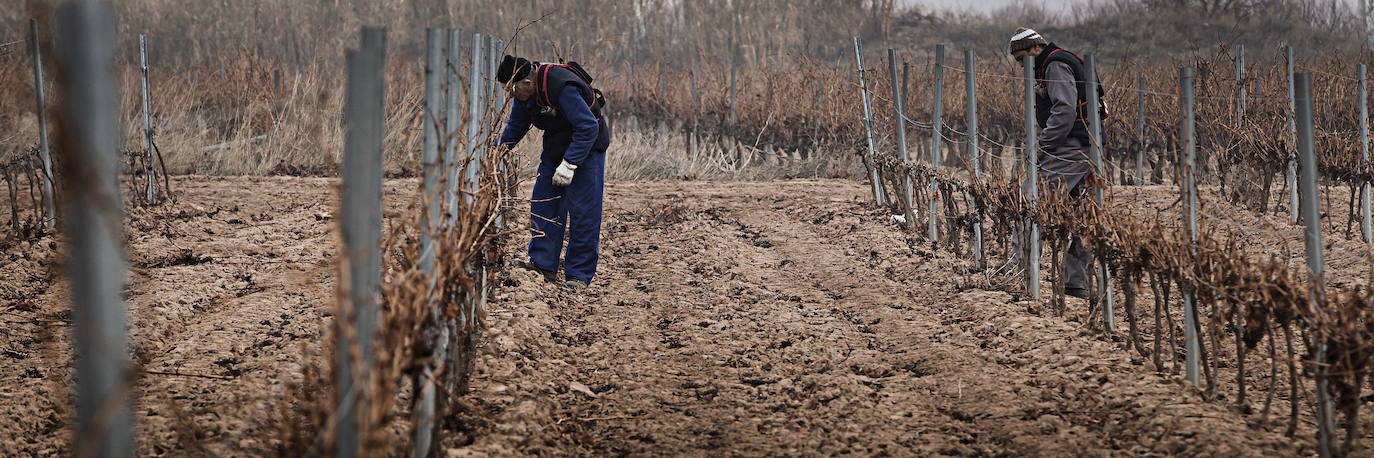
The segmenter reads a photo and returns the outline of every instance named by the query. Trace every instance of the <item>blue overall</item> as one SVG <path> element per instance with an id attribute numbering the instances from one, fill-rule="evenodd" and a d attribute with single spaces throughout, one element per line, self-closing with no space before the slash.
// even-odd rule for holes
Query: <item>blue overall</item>
<path id="1" fill-rule="evenodd" d="M 592 146 L 609 145 L 609 139 L 600 139 L 601 135 L 610 136 L 604 120 L 598 120 L 583 98 L 583 87 L 568 83 L 558 91 L 556 115 L 558 125 L 571 126 L 570 133 L 546 131 L 544 144 L 531 198 L 531 239 L 528 250 L 531 263 L 543 270 L 557 272 L 566 228 L 568 242 L 564 270 L 566 279 L 590 283 L 595 275 L 599 257 L 599 237 L 602 215 L 605 151 Z M 500 141 L 501 145 L 513 148 L 528 132 L 531 126 L 541 124 L 534 119 L 542 110 L 547 111 L 538 101 L 538 97 L 531 97 L 525 101 L 513 100 L 513 107 Z M 571 185 L 564 187 L 553 186 L 551 179 L 563 159 L 577 166 Z"/>

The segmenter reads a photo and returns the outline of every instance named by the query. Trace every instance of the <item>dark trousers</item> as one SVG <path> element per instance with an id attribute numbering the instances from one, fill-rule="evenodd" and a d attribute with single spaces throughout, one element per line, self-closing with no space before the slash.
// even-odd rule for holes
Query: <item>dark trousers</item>
<path id="1" fill-rule="evenodd" d="M 1074 288 L 1089 289 L 1089 271 L 1093 260 L 1091 252 L 1083 245 L 1079 235 L 1073 234 L 1070 238 L 1068 247 L 1064 257 L 1063 270 L 1065 288 Z M 1050 175 L 1046 177 L 1047 192 L 1066 193 L 1071 199 L 1083 199 L 1088 197 L 1085 176 L 1070 174 Z"/>
<path id="2" fill-rule="evenodd" d="M 603 204 L 605 152 L 592 151 L 575 172 L 571 185 L 564 187 L 553 186 L 551 178 L 562 161 L 541 160 L 532 193 L 531 212 L 531 239 L 528 249 L 530 260 L 538 268 L 549 271 L 558 271 L 565 233 L 568 237 L 567 252 L 563 264 L 566 279 L 590 282 L 595 276 L 599 255 L 599 238 Z"/>

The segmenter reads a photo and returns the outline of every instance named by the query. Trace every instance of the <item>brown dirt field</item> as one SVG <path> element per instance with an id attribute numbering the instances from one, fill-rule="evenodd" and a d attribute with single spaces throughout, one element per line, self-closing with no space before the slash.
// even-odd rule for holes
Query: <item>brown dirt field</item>
<path id="1" fill-rule="evenodd" d="M 287 383 L 300 383 L 307 355 L 318 355 L 335 294 L 335 235 L 336 180 L 292 177 L 240 178 L 185 176 L 173 180 L 180 202 L 166 207 L 129 209 L 126 237 L 130 273 L 127 292 L 133 356 L 145 372 L 138 378 L 134 418 L 138 428 L 138 455 L 259 455 L 267 452 L 272 431 L 261 431 L 267 413 L 287 390 Z M 0 313 L 5 323 L 0 332 L 4 364 L 0 366 L 0 441 L 8 454 L 45 456 L 69 454 L 73 398 L 69 298 L 61 267 L 47 267 L 59 242 L 49 238 L 5 251 L 6 268 L 0 271 Z M 397 216 L 414 197 L 414 181 L 389 181 L 385 196 L 387 218 Z"/>
<path id="2" fill-rule="evenodd" d="M 1102 455 L 1107 454 L 1288 455 L 1313 453 L 1308 434 L 1286 439 L 1279 428 L 1255 429 L 1222 401 L 1207 401 L 1173 377 L 1157 375 L 1147 361 L 1070 320 L 1037 316 L 1039 310 L 1005 292 L 980 290 L 986 279 L 967 273 L 970 261 L 929 250 L 921 237 L 882 223 L 888 215 L 864 208 L 866 187 L 850 181 L 792 181 L 777 183 L 618 183 L 608 187 L 601 273 L 590 290 L 569 293 L 542 282 L 532 272 L 511 272 L 516 286 L 499 292 L 490 307 L 490 326 L 471 394 L 449 440 L 449 456 L 527 454 L 686 455 Z"/>
<path id="3" fill-rule="evenodd" d="M 471 393 L 458 400 L 444 442 L 448 455 L 1108 455 L 1312 455 L 1311 429 L 1305 425 L 1295 439 L 1284 437 L 1279 422 L 1260 425 L 1222 399 L 1208 400 L 1112 339 L 1085 329 L 1082 317 L 1054 318 L 1007 292 L 992 290 L 986 275 L 969 272 L 970 260 L 932 249 L 921 234 L 903 232 L 868 206 L 864 184 L 843 180 L 801 180 L 777 182 L 621 182 L 608 185 L 600 277 L 588 291 L 566 292 L 523 270 L 510 271 L 494 295 Z M 164 209 L 130 210 L 129 239 L 131 348 L 143 368 L 135 410 L 140 455 L 258 455 L 271 453 L 273 431 L 261 430 L 265 414 L 303 378 L 302 367 L 320 352 L 335 288 L 334 179 L 177 177 L 180 203 Z M 72 391 L 68 298 L 60 267 L 48 268 L 59 241 L 50 238 L 0 252 L 0 362 L 0 444 L 16 455 L 69 454 Z M 1243 211 L 1223 214 L 1274 244 L 1283 239 L 1301 253 L 1300 231 Z M 1169 207 L 1171 187 L 1152 187 L 1135 194 L 1118 192 L 1119 203 L 1150 212 Z M 399 216 L 414 198 L 414 180 L 395 180 L 386 185 L 387 219 Z M 1356 265 L 1356 240 L 1337 239 L 1329 261 Z M 510 242 L 515 259 L 523 258 L 523 235 Z M 1287 398 L 1281 391 L 1274 413 L 1281 420 Z M 1254 376 L 1249 383 L 1262 387 L 1273 382 Z M 1213 203 L 1206 211 L 1227 212 L 1227 206 Z"/>

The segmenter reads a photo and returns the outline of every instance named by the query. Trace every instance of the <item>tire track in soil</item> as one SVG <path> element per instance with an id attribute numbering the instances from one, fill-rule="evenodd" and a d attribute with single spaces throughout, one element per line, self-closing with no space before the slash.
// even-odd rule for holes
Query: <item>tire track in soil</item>
<path id="1" fill-rule="evenodd" d="M 1243 417 L 1187 391 L 1173 379 L 1157 376 L 1117 343 L 1085 332 L 1080 324 L 1035 316 L 1006 292 L 977 290 L 966 260 L 925 249 L 919 238 L 882 223 L 887 216 L 861 206 L 866 188 L 851 181 L 821 180 L 762 183 L 616 183 L 608 186 L 601 272 L 592 289 L 569 294 L 541 281 L 531 272 L 513 271 L 490 306 L 488 338 L 474 375 L 473 394 L 464 398 L 450 425 L 449 454 L 730 454 L 749 455 L 872 454 L 882 455 L 1251 454 L 1290 455 L 1307 451 L 1309 444 L 1247 427 Z"/>

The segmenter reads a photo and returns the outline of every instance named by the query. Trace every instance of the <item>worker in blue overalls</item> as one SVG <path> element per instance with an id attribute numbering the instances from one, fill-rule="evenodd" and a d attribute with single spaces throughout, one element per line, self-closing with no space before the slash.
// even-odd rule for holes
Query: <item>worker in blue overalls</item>
<path id="1" fill-rule="evenodd" d="M 599 255 L 599 237 L 602 214 L 605 154 L 611 140 L 611 131 L 600 111 L 604 103 L 601 93 L 590 86 L 592 79 L 578 64 L 545 64 L 505 55 L 495 75 L 513 101 L 513 106 L 499 144 L 511 149 L 522 140 L 532 125 L 544 131 L 541 158 L 531 197 L 531 239 L 528 249 L 530 261 L 528 267 L 537 271 L 550 281 L 556 281 L 565 230 L 568 236 L 567 253 L 563 263 L 564 286 L 575 288 L 588 286 L 595 276 Z"/>

